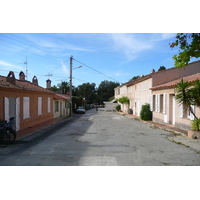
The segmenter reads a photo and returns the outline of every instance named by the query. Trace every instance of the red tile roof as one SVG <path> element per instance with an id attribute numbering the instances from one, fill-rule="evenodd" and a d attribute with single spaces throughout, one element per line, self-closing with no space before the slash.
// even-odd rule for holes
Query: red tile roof
<path id="1" fill-rule="evenodd" d="M 52 97 L 55 99 L 60 99 L 69 100 L 70 99 L 69 95 L 60 94 L 56 94 Z"/>
<path id="2" fill-rule="evenodd" d="M 0 88 L 9 88 L 13 89 L 28 90 L 33 91 L 46 92 L 54 94 L 53 93 L 53 92 L 40 86 L 39 86 L 28 81 L 19 80 L 15 79 L 15 84 L 11 84 L 11 83 L 7 81 L 5 76 L 0 76 Z"/>
<path id="3" fill-rule="evenodd" d="M 181 82 L 179 81 L 183 78 L 185 81 L 192 82 L 193 82 L 198 79 L 199 81 L 200 79 L 200 73 L 198 73 L 196 74 L 180 78 L 173 81 L 168 82 L 164 84 L 163 84 L 150 88 L 152 90 L 166 89 L 170 88 L 174 88 L 178 82 Z"/>

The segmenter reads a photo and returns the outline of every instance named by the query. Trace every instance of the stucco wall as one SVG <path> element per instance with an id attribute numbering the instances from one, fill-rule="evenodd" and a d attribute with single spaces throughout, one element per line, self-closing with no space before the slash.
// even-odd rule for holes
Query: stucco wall
<path id="1" fill-rule="evenodd" d="M 20 114 L 19 112 L 20 120 L 20 130 L 43 122 L 49 120 L 53 118 L 53 94 L 38 92 L 28 91 L 24 91 L 24 93 L 21 89 L 20 91 L 16 90 L 0 90 L 0 108 L 2 112 L 0 112 L 0 119 L 5 119 L 4 112 L 4 97 L 10 98 L 11 97 L 15 98 L 20 97 Z M 23 97 L 29 97 L 30 99 L 30 117 L 26 119 L 23 119 Z M 38 97 L 42 97 L 42 114 L 40 115 L 38 115 Z M 48 114 L 48 96 L 50 99 L 50 111 Z"/>

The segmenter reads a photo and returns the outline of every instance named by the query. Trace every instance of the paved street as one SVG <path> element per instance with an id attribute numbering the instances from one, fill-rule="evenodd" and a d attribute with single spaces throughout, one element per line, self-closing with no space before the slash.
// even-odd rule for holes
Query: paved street
<path id="1" fill-rule="evenodd" d="M 183 145 L 178 144 L 168 139 L 168 137 L 172 137 L 174 134 L 160 129 L 156 129 L 145 123 L 117 113 L 109 112 L 105 112 L 103 108 L 98 111 L 92 109 L 81 115 L 75 115 L 64 124 L 60 124 L 57 128 L 51 128 L 46 132 L 35 137 L 34 135 L 26 137 L 18 141 L 14 144 L 6 148 L 0 150 L 0 165 L 10 166 L 183 166 L 200 165 L 200 154 Z"/>

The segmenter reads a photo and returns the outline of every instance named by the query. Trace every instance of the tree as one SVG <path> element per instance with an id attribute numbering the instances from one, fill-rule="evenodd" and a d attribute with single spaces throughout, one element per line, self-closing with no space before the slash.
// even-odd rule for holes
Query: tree
<path id="1" fill-rule="evenodd" d="M 129 104 L 130 102 L 128 98 L 129 97 L 124 97 L 126 96 L 119 98 L 118 101 L 119 102 L 122 104 Z"/>
<path id="2" fill-rule="evenodd" d="M 75 90 L 76 96 L 81 97 L 86 99 L 88 104 L 90 104 L 94 103 L 94 102 L 96 99 L 96 89 L 97 91 L 96 87 L 95 89 L 96 85 L 95 83 L 83 83 L 83 84 L 78 86 Z"/>
<path id="3" fill-rule="evenodd" d="M 70 86 L 68 82 L 64 81 L 58 84 L 57 85 L 62 95 L 63 94 L 67 94 L 65 93 L 70 91 L 69 90 Z"/>
<path id="4" fill-rule="evenodd" d="M 135 76 L 130 80 L 135 80 L 139 78 L 141 76 Z"/>
<path id="5" fill-rule="evenodd" d="M 169 44 L 171 48 L 173 48 L 177 46 L 179 46 L 179 54 L 172 57 L 174 60 L 175 67 L 181 68 L 184 66 L 188 65 L 189 62 L 192 57 L 196 58 L 200 57 L 200 33 L 178 33 L 176 36 L 176 41 L 170 44 Z"/>
<path id="6" fill-rule="evenodd" d="M 104 80 L 106 81 L 102 81 L 99 85 L 97 92 L 98 92 L 98 103 L 101 104 L 104 102 L 102 101 L 109 101 L 109 100 L 113 95 L 114 97 L 114 88 L 118 87 L 120 84 L 116 82 L 110 81 Z"/>
<path id="7" fill-rule="evenodd" d="M 159 71 L 167 69 L 163 66 L 159 66 L 161 67 L 157 70 Z"/>
<path id="8" fill-rule="evenodd" d="M 57 92 L 58 90 L 57 86 L 53 85 L 55 86 L 53 86 L 49 89 L 54 92 Z"/>
<path id="9" fill-rule="evenodd" d="M 185 107 L 189 109 L 189 110 L 194 116 L 195 119 L 198 119 L 194 112 L 193 108 L 192 110 L 192 105 L 197 106 L 197 107 L 200 106 L 200 80 L 195 80 L 197 81 L 190 83 L 192 82 L 185 81 L 184 79 L 180 79 L 182 80 L 178 83 L 176 85 L 175 89 L 176 93 L 175 97 L 176 101 L 180 104 L 179 105 L 187 106 Z"/>

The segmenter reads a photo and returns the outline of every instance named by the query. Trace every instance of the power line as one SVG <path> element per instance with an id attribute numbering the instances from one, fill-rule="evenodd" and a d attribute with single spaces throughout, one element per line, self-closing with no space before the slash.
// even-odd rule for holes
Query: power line
<path id="1" fill-rule="evenodd" d="M 26 43 L 22 43 L 24 44 L 28 46 L 22 46 L 18 44 L 13 43 L 9 41 L 5 40 L 1 38 L 0 39 L 1 40 L 5 42 L 9 43 L 16 46 L 20 48 L 24 48 L 20 51 L 25 51 L 25 49 L 33 48 L 31 49 L 35 50 L 39 50 L 38 49 L 46 53 L 46 50 L 42 49 L 38 47 L 37 48 L 32 45 L 32 46 Z M 36 54 L 33 53 L 29 51 L 30 54 L 33 55 L 41 57 L 45 59 L 50 59 L 56 61 L 54 60 L 59 58 L 54 56 L 48 57 L 50 56 L 44 56 L 43 54 L 43 56 Z M 19 41 L 8 36 L 7 35 L 1 34 L 3 36 L 19 42 L 21 43 L 23 42 Z M 19 49 L 9 46 L 7 47 L 15 49 L 19 50 Z M 1 45 L 8 46 L 4 44 L 3 44 Z M 48 50 L 47 53 L 49 53 Z M 31 43 L 30 41 L 29 43 Z"/>
<path id="2" fill-rule="evenodd" d="M 101 72 L 83 63 L 73 58 L 73 60 L 74 60 L 87 67 L 97 72 L 98 73 L 103 75 L 111 79 L 117 81 L 115 82 L 119 82 L 119 81 Z"/>

